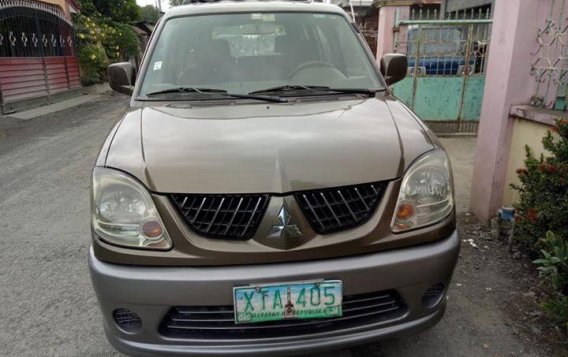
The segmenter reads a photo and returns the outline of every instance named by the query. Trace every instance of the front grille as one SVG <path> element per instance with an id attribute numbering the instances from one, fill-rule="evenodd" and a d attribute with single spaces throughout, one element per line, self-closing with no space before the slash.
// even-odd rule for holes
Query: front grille
<path id="1" fill-rule="evenodd" d="M 163 336 L 175 338 L 234 339 L 251 338 L 262 338 L 301 335 L 307 333 L 325 332 L 387 321 L 401 317 L 405 313 L 406 308 L 399 294 L 395 291 L 362 294 L 344 297 L 342 307 L 344 316 L 327 319 L 299 320 L 290 320 L 241 325 L 235 325 L 233 306 L 180 306 L 172 307 L 162 321 L 159 330 Z"/>
<path id="2" fill-rule="evenodd" d="M 299 192 L 295 194 L 296 199 L 312 227 L 318 234 L 326 234 L 354 227 L 362 224 L 368 220 L 375 210 L 385 190 L 386 183 L 383 182 L 379 183 L 374 183 L 328 189 L 307 191 Z"/>
<path id="3" fill-rule="evenodd" d="M 217 238 L 239 240 L 245 240 L 251 238 L 255 233 L 264 215 L 268 205 L 270 195 L 199 195 L 171 194 L 171 198 L 189 226 L 193 230 L 201 235 L 212 238 Z"/>

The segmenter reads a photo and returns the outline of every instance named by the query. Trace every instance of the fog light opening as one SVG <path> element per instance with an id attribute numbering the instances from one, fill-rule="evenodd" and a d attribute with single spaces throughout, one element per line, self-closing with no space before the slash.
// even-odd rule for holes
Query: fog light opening
<path id="1" fill-rule="evenodd" d="M 127 309 L 120 308 L 113 311 L 113 318 L 117 326 L 121 329 L 125 331 L 130 333 L 139 331 L 142 326 L 142 321 L 139 315 Z"/>
<path id="2" fill-rule="evenodd" d="M 427 289 L 423 296 L 422 301 L 424 308 L 433 308 L 439 304 L 442 300 L 445 291 L 445 287 L 443 283 L 439 283 L 434 285 Z"/>

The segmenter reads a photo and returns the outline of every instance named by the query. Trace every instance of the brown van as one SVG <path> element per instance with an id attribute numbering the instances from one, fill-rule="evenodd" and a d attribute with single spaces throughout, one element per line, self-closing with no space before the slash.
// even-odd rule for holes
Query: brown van
<path id="1" fill-rule="evenodd" d="M 378 66 L 358 29 L 340 7 L 320 3 L 263 1 L 259 2 L 219 2 L 175 7 L 160 19 L 138 72 L 128 63 L 113 64 L 109 69 L 110 83 L 114 90 L 131 95 L 130 110 L 116 125 L 104 143 L 92 175 L 92 246 L 89 257 L 92 280 L 102 311 L 106 335 L 114 347 L 127 354 L 213 356 L 288 355 L 343 347 L 414 333 L 436 324 L 444 315 L 447 291 L 460 248 L 456 229 L 452 174 L 448 157 L 438 140 L 409 109 L 392 96 L 389 86 L 406 76 L 407 64 L 404 55 L 386 55 Z"/>

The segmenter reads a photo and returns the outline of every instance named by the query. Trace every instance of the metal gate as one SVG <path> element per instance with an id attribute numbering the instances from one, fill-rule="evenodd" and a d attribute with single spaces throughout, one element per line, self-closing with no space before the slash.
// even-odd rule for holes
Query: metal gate
<path id="1" fill-rule="evenodd" d="M 408 55 L 409 69 L 407 78 L 394 86 L 394 94 L 411 108 L 436 132 L 477 132 L 484 90 L 486 61 L 492 20 L 489 11 L 477 10 L 451 14 L 441 18 L 436 11 L 421 11 L 411 12 L 410 19 L 395 21 L 394 51 Z"/>
<path id="2" fill-rule="evenodd" d="M 51 102 L 53 96 L 73 89 L 80 88 L 80 80 L 78 60 L 75 55 L 75 41 L 73 28 L 71 22 L 60 7 L 31 0 L 0 0 L 0 103 L 3 113 L 7 113 L 13 110 L 15 103 L 27 100 L 41 98 L 47 103 Z"/>

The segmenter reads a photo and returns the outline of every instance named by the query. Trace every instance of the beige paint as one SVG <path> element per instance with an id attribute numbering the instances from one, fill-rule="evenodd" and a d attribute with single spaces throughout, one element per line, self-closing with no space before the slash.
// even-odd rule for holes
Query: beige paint
<path id="1" fill-rule="evenodd" d="M 41 2 L 58 6 L 64 11 L 66 17 L 69 18 L 70 18 L 70 11 L 69 6 L 65 0 L 42 0 L 38 1 Z"/>
<path id="2" fill-rule="evenodd" d="M 525 153 L 525 146 L 527 145 L 532 149 L 534 154 L 538 156 L 545 151 L 542 145 L 542 139 L 546 134 L 550 126 L 545 124 L 529 120 L 518 118 L 514 118 L 513 130 L 510 149 L 510 153 L 504 192 L 503 206 L 510 206 L 518 200 L 518 192 L 509 187 L 512 183 L 516 184 L 520 183 L 516 170 L 520 168 L 524 167 Z"/>

